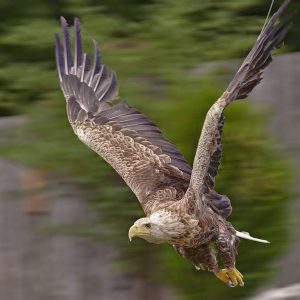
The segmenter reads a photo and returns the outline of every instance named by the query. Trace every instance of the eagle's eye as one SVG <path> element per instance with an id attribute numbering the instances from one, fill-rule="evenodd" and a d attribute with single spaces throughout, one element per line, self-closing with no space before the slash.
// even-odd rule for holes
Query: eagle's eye
<path id="1" fill-rule="evenodd" d="M 151 228 L 151 224 L 150 223 L 146 223 L 145 226 L 147 228 Z"/>

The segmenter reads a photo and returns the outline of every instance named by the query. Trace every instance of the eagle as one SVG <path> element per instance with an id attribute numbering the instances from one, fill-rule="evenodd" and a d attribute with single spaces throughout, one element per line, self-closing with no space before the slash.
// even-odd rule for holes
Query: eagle
<path id="1" fill-rule="evenodd" d="M 263 70 L 272 62 L 272 51 L 280 47 L 291 25 L 291 17 L 284 14 L 291 0 L 286 0 L 265 24 L 253 47 L 225 91 L 211 107 L 207 113 L 197 147 L 192 168 L 174 144 L 164 136 L 161 130 L 141 112 L 122 101 L 115 101 L 118 97 L 118 86 L 115 72 L 103 64 L 98 44 L 94 39 L 94 53 L 92 62 L 88 53 L 83 52 L 79 19 L 74 18 L 74 52 L 71 48 L 70 36 L 66 20 L 61 16 L 62 41 L 57 33 L 55 39 L 56 64 L 60 85 L 66 101 L 67 117 L 75 133 L 81 141 L 98 154 L 115 169 L 136 196 L 146 216 L 137 220 L 130 228 L 128 234 L 130 240 L 134 237 L 139 237 L 150 243 L 167 243 L 172 245 L 178 254 L 189 260 L 197 269 L 207 270 L 231 287 L 244 286 L 243 276 L 236 268 L 237 249 L 241 238 L 267 243 L 268 241 L 255 238 L 248 233 L 237 231 L 227 219 L 233 210 L 229 198 L 216 192 L 214 188 L 216 176 L 220 165 L 222 150 L 221 138 L 224 124 L 224 110 L 228 105 L 237 100 L 245 98 L 262 79 Z"/>

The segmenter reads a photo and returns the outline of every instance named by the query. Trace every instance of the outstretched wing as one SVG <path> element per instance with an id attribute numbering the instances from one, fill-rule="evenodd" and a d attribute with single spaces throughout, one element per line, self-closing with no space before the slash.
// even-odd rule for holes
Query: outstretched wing
<path id="1" fill-rule="evenodd" d="M 90 59 L 88 54 L 83 53 L 80 32 L 80 25 L 78 19 L 74 19 L 75 41 L 74 60 L 71 51 L 69 33 L 65 19 L 61 18 L 63 34 L 62 44 L 56 34 L 56 58 L 58 74 L 62 90 L 66 99 L 68 119 L 78 137 L 93 150 L 101 156 L 120 174 L 136 195 L 144 208 L 149 198 L 153 198 L 164 200 L 181 198 L 187 189 L 191 171 L 190 167 L 182 155 L 172 143 L 164 137 L 160 130 L 140 112 L 124 103 L 114 104 L 110 103 L 118 97 L 118 87 L 115 73 L 109 71 L 108 67 L 102 64 L 98 44 L 94 40 L 94 59 L 90 67 Z"/>
<path id="2" fill-rule="evenodd" d="M 263 70 L 269 65 L 272 60 L 271 54 L 274 49 L 278 48 L 282 43 L 285 36 L 291 25 L 291 15 L 287 18 L 281 18 L 284 12 L 291 0 L 286 0 L 275 14 L 271 18 L 267 24 L 262 30 L 255 44 L 226 90 L 220 98 L 215 102 L 207 113 L 199 141 L 194 161 L 189 189 L 193 190 L 198 196 L 208 192 L 214 185 L 214 181 L 220 162 L 222 146 L 221 145 L 221 136 L 224 123 L 223 111 L 229 104 L 235 100 L 245 98 L 262 79 Z"/>

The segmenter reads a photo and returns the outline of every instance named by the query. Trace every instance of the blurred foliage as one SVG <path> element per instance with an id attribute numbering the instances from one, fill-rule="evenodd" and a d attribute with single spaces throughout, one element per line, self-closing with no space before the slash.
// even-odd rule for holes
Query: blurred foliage
<path id="1" fill-rule="evenodd" d="M 1 154 L 44 169 L 54 176 L 72 175 L 73 180 L 85 189 L 93 209 L 99 213 L 99 222 L 78 228 L 78 232 L 94 239 L 106 239 L 117 243 L 126 255 L 128 264 L 146 278 L 166 282 L 178 289 L 179 299 L 237 299 L 249 294 L 250 289 L 259 284 L 272 270 L 269 263 L 279 253 L 286 241 L 286 233 L 288 228 L 286 207 L 291 195 L 286 186 L 290 186 L 289 172 L 284 161 L 274 147 L 267 133 L 262 131 L 265 113 L 258 113 L 245 102 L 236 103 L 228 109 L 224 138 L 223 164 L 217 182 L 217 191 L 228 195 L 232 199 L 234 211 L 230 220 L 237 229 L 249 231 L 260 237 L 272 240 L 272 247 L 246 242 L 241 243 L 238 260 L 238 267 L 246 277 L 247 288 L 241 289 L 229 289 L 209 274 L 198 272 L 186 261 L 177 256 L 172 248 L 165 245 L 155 246 L 139 241 L 128 247 L 127 230 L 131 223 L 143 213 L 132 193 L 110 167 L 76 139 L 67 121 L 63 97 L 59 89 L 54 63 L 53 35 L 60 30 L 58 26 L 58 16 L 65 15 L 71 24 L 73 16 L 78 16 L 82 23 L 82 30 L 86 49 L 91 50 L 91 38 L 98 38 L 103 52 L 105 63 L 112 66 L 117 71 L 122 98 L 148 115 L 178 147 L 191 163 L 205 115 L 209 107 L 221 92 L 221 84 L 215 83 L 216 78 L 213 74 L 205 79 L 187 70 L 203 61 L 244 56 L 253 43 L 263 23 L 269 4 L 261 0 L 194 1 L 190 0 L 104 0 L 100 2 L 95 0 L 66 0 L 54 1 L 28 0 L 25 5 L 20 0 L 0 2 L 0 41 L 1 49 L 0 64 L 0 115 L 28 114 L 30 123 L 8 134 L 9 143 L 0 147 Z M 284 50 L 296 50 L 300 48 L 299 39 L 293 39 L 299 33 L 300 25 L 297 19 Z M 294 7 L 300 7 L 299 3 L 294 3 Z"/>
<path id="2" fill-rule="evenodd" d="M 129 0 L 98 1 L 94 0 L 51 1 L 31 0 L 27 1 L 25 6 L 21 0 L 0 2 L 0 40 L 1 50 L 0 91 L 0 115 L 7 115 L 22 111 L 28 102 L 32 102 L 43 99 L 43 95 L 54 89 L 55 82 L 53 70 L 54 66 L 53 35 L 58 29 L 58 17 L 63 14 L 71 23 L 74 16 L 78 16 L 83 24 L 84 40 L 88 41 L 87 46 L 91 50 L 91 38 L 98 37 L 107 64 L 111 63 L 118 72 L 120 81 L 124 84 L 134 76 L 158 76 L 165 79 L 176 76 L 178 70 L 192 66 L 205 60 L 212 60 L 244 56 L 253 43 L 264 21 L 269 3 L 261 0 L 249 0 L 245 1 L 231 0 L 223 1 L 207 0 L 203 1 L 183 0 L 149 0 L 145 1 Z M 300 26 L 299 18 L 295 18 L 295 23 L 284 50 L 296 50 L 300 48 L 299 36 Z M 300 7 L 300 3 L 293 3 L 293 10 Z"/>

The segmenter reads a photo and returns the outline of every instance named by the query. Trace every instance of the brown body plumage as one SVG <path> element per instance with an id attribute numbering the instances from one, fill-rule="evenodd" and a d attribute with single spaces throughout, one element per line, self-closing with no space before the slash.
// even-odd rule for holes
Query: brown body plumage
<path id="1" fill-rule="evenodd" d="M 56 57 L 59 79 L 67 104 L 67 112 L 70 123 L 80 140 L 106 160 L 120 175 L 136 195 L 147 216 L 136 221 L 129 231 L 129 237 L 138 236 L 150 242 L 159 243 L 165 242 L 174 245 L 177 253 L 187 258 L 199 269 L 206 268 L 230 285 L 243 285 L 242 275 L 235 269 L 235 259 L 239 242 L 238 236 L 252 239 L 244 233 L 238 233 L 226 219 L 231 213 L 230 199 L 214 191 L 214 182 L 220 162 L 222 149 L 221 136 L 224 123 L 223 111 L 234 100 L 245 98 L 248 94 L 261 80 L 263 70 L 272 61 L 271 52 L 280 46 L 290 25 L 289 21 L 277 22 L 290 2 L 287 0 L 272 17 L 263 29 L 254 46 L 227 89 L 208 111 L 199 141 L 192 169 L 182 155 L 172 143 L 164 137 L 159 129 L 140 112 L 124 103 L 112 104 L 118 95 L 117 83 L 115 74 L 102 64 L 99 49 L 94 41 L 94 61 L 89 67 L 89 56 L 82 51 L 79 20 L 74 19 L 75 35 L 75 50 L 72 56 L 66 20 L 62 18 L 63 39 L 62 44 L 56 34 Z M 213 243 L 223 259 L 224 269 L 220 269 L 216 258 L 217 254 L 212 245 Z"/>

